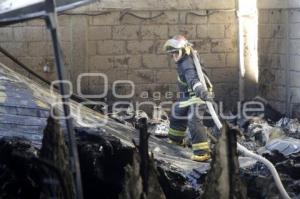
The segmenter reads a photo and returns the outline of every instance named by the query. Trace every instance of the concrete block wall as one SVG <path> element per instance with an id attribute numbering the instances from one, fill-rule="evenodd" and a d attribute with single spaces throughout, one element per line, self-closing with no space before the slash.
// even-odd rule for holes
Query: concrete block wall
<path id="1" fill-rule="evenodd" d="M 234 10 L 224 11 L 190 10 L 164 11 L 156 10 L 140 10 L 132 11 L 116 9 L 109 11 L 98 10 L 99 15 L 93 16 L 79 15 L 75 16 L 63 15 L 59 17 L 61 27 L 60 31 L 68 75 L 74 84 L 76 92 L 76 79 L 79 74 L 98 72 L 107 74 L 110 88 L 115 80 L 131 80 L 136 84 L 134 100 L 142 100 L 141 94 L 146 91 L 152 99 L 155 92 L 161 92 L 162 99 L 155 98 L 158 102 L 164 100 L 166 92 L 176 92 L 176 70 L 175 65 L 170 58 L 162 50 L 163 43 L 172 36 L 178 34 L 185 34 L 190 41 L 194 43 L 201 56 L 201 61 L 205 66 L 214 84 L 217 100 L 223 100 L 227 106 L 234 106 L 233 102 L 237 101 L 238 79 L 237 30 L 236 16 Z M 39 20 L 28 22 L 0 29 L 1 40 L 0 44 L 18 58 L 47 79 L 51 80 L 55 79 L 55 73 L 53 61 L 53 56 L 48 34 L 43 22 Z M 91 77 L 83 81 L 81 85 L 83 93 L 88 94 L 101 93 L 103 80 L 95 77 Z M 15 69 L 13 64 L 1 55 L 0 60 Z M 128 85 L 118 87 L 121 92 L 127 93 Z M 44 72 L 42 67 L 47 63 L 50 67 L 50 72 Z M 80 9 L 76 12 L 84 13 L 90 10 Z"/>
<path id="2" fill-rule="evenodd" d="M 56 76 L 54 64 L 54 59 L 52 45 L 50 41 L 50 35 L 47 29 L 46 29 L 44 21 L 40 20 L 35 20 L 27 22 L 14 25 L 0 28 L 0 45 L 10 53 L 21 61 L 31 69 L 36 72 L 43 77 L 48 80 L 55 80 Z M 71 32 L 70 19 L 69 17 L 59 17 L 61 26 L 60 30 L 61 40 L 61 45 L 63 50 L 66 67 L 69 68 L 70 66 L 72 57 L 70 53 L 71 51 L 71 37 L 69 37 Z M 19 67 L 4 55 L 0 53 L 0 61 L 15 70 L 29 77 L 32 77 L 27 72 Z M 49 71 L 44 71 L 44 67 L 45 65 L 49 66 Z"/>
<path id="3" fill-rule="evenodd" d="M 284 9 L 262 9 L 259 13 L 259 24 L 260 62 L 260 92 L 279 110 L 284 113 L 289 113 L 295 117 L 300 117 L 300 80 L 299 82 L 300 76 L 300 37 L 299 33 L 300 21 L 300 10 L 293 8 L 286 8 Z"/>
<path id="4" fill-rule="evenodd" d="M 88 55 L 89 62 L 88 66 L 90 71 L 101 71 L 106 73 L 111 83 L 119 78 L 132 80 L 136 85 L 136 98 L 140 97 L 141 92 L 148 91 L 150 96 L 157 91 L 162 92 L 162 96 L 169 91 L 176 92 L 176 67 L 172 60 L 162 51 L 162 47 L 165 41 L 172 36 L 178 34 L 185 34 L 195 45 L 195 47 L 201 55 L 202 61 L 207 67 L 208 72 L 215 84 L 216 92 L 219 99 L 225 99 L 229 102 L 229 97 L 236 97 L 237 80 L 238 78 L 235 13 L 233 12 L 221 12 L 206 16 L 196 16 L 206 12 L 200 11 L 136 11 L 125 14 L 121 12 L 112 12 L 104 16 L 98 16 L 89 18 Z M 116 19 L 105 24 L 105 18 L 114 18 Z M 155 17 L 152 19 L 142 19 L 148 17 Z"/>
<path id="5" fill-rule="evenodd" d="M 259 13 L 259 77 L 259 86 L 260 94 L 264 97 L 278 110 L 285 113 L 286 107 L 286 96 L 287 92 L 286 75 L 286 69 L 288 62 L 287 63 L 288 56 L 286 39 L 288 32 L 286 23 L 288 12 L 287 10 L 271 9 L 267 9 L 265 10 L 260 10 Z"/>

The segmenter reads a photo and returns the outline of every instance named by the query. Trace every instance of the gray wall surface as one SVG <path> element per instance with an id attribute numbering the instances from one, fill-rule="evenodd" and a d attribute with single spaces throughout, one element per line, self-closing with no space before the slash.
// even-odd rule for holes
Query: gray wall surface
<path id="1" fill-rule="evenodd" d="M 300 11 L 296 2 L 290 1 L 284 9 L 272 8 L 277 4 L 272 4 L 270 9 L 267 9 L 267 4 L 263 6 L 265 8 L 260 10 L 259 15 L 259 45 L 260 63 L 259 61 L 260 69 L 260 93 L 265 97 L 278 109 L 284 113 L 288 113 L 295 117 L 299 117 L 300 107 L 300 81 L 299 83 L 300 75 L 300 27 Z"/>
<path id="2" fill-rule="evenodd" d="M 176 34 L 184 34 L 194 43 L 201 56 L 201 61 L 205 65 L 214 85 L 217 100 L 222 100 L 229 108 L 234 108 L 238 97 L 238 73 L 237 20 L 234 0 L 221 0 L 217 1 L 205 0 L 174 1 L 166 0 L 125 0 L 121 1 L 113 0 L 105 0 L 77 9 L 59 17 L 60 33 L 68 75 L 74 85 L 74 89 L 76 93 L 76 78 L 82 73 L 98 72 L 107 74 L 110 91 L 115 80 L 133 80 L 136 86 L 134 100 L 145 100 L 140 95 L 147 91 L 149 95 L 156 103 L 165 100 L 164 96 L 168 91 L 176 92 L 176 73 L 175 66 L 171 59 L 162 52 L 162 45 L 167 39 Z M 263 0 L 258 2 L 259 14 L 259 81 L 260 95 L 268 99 L 273 106 L 284 113 L 288 110 L 296 114 L 299 109 L 300 95 L 300 61 L 300 20 L 299 1 Z M 18 24 L 0 29 L 0 44 L 18 58 L 48 80 L 54 80 L 56 77 L 49 35 L 42 20 L 35 20 L 29 22 Z M 83 92 L 91 94 L 100 93 L 103 89 L 103 81 L 96 78 L 85 78 L 81 85 Z M 29 75 L 15 66 L 12 62 L 0 54 L 0 61 L 20 72 Z M 118 92 L 128 93 L 128 86 L 118 86 Z M 43 67 L 46 63 L 50 68 L 50 72 L 44 72 Z M 161 92 L 162 98 L 153 97 L 154 92 Z"/>
<path id="3" fill-rule="evenodd" d="M 237 100 L 238 76 L 237 35 L 236 16 L 234 10 L 182 10 L 185 6 L 179 7 L 176 11 L 166 10 L 143 10 L 138 11 L 114 9 L 104 10 L 97 3 L 93 6 L 88 6 L 71 12 L 80 15 L 63 15 L 59 16 L 61 38 L 68 74 L 74 85 L 76 92 L 76 79 L 80 73 L 88 73 L 99 72 L 107 74 L 110 91 L 115 80 L 131 80 L 136 84 L 134 100 L 142 100 L 140 96 L 144 91 L 149 92 L 150 97 L 155 92 L 161 92 L 162 98 L 157 100 L 157 102 L 164 100 L 165 93 L 171 91 L 176 93 L 177 89 L 176 83 L 177 79 L 175 65 L 168 55 L 162 52 L 162 46 L 167 39 L 176 34 L 185 34 L 201 55 L 201 59 L 213 81 L 218 100 L 223 100 L 229 106 Z M 42 20 L 35 20 L 0 29 L 0 44 L 10 52 L 44 77 L 50 80 L 55 80 L 55 69 L 49 35 Z M 86 78 L 82 83 L 82 92 L 92 94 L 100 93 L 103 88 L 101 79 L 93 78 Z M 14 64 L 1 55 L 0 61 L 14 68 Z M 43 72 L 43 67 L 47 63 L 50 67 L 50 72 Z M 120 86 L 118 91 L 126 93 L 127 86 Z M 225 1 L 220 1 L 216 5 L 225 7 Z M 87 16 L 86 13 L 93 13 L 97 16 Z M 213 7 L 208 5 L 207 1 L 202 2 L 206 2 L 208 8 Z"/>

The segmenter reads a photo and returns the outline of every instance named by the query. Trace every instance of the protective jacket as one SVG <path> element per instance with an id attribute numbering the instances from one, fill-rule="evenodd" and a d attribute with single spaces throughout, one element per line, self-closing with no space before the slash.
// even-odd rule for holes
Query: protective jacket
<path id="1" fill-rule="evenodd" d="M 182 143 L 186 135 L 187 126 L 188 127 L 192 144 L 193 151 L 195 155 L 200 155 L 208 153 L 209 149 L 209 144 L 208 146 L 206 127 L 204 127 L 202 119 L 205 109 L 206 109 L 205 102 L 196 96 L 192 89 L 194 85 L 200 82 L 197 73 L 192 57 L 188 55 L 184 55 L 180 60 L 176 62 L 177 67 L 178 79 L 178 86 L 180 94 L 180 98 L 176 103 L 172 111 L 170 118 L 170 127 L 168 135 L 171 140 L 178 143 Z M 211 83 L 206 75 L 206 83 L 208 88 L 212 89 Z"/>
<path id="2" fill-rule="evenodd" d="M 178 77 L 177 78 L 178 82 L 178 86 L 180 94 L 180 99 L 178 100 L 182 103 L 180 103 L 180 107 L 184 107 L 189 106 L 193 104 L 204 104 L 204 102 L 200 98 L 196 98 L 192 88 L 194 87 L 194 85 L 200 82 L 197 73 L 192 57 L 188 55 L 186 55 L 182 58 L 177 62 L 176 61 Z M 204 69 L 202 69 L 204 72 L 207 86 L 208 90 L 212 91 L 212 85 Z"/>

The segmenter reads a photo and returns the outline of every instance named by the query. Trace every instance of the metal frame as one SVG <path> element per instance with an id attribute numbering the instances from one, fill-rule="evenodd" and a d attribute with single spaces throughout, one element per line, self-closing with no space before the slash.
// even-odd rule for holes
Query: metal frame
<path id="1" fill-rule="evenodd" d="M 11 24 L 18 23 L 28 20 L 36 18 L 42 18 L 44 19 L 51 34 L 52 43 L 54 52 L 57 72 L 58 80 L 60 80 L 59 87 L 62 103 L 68 137 L 69 159 L 71 170 L 74 178 L 75 192 L 75 198 L 79 199 L 83 198 L 82 184 L 79 160 L 75 135 L 73 127 L 73 121 L 72 117 L 67 117 L 71 114 L 70 106 L 68 105 L 70 101 L 69 97 L 64 97 L 66 93 L 66 89 L 63 81 L 65 78 L 63 70 L 64 66 L 63 58 L 58 33 L 57 12 L 66 10 L 71 9 L 90 2 L 94 1 L 96 0 L 60 0 L 56 6 L 56 0 L 44 0 L 33 2 L 25 2 L 22 6 L 18 5 L 18 2 L 12 0 L 5 3 L 7 4 L 0 4 L 0 26 L 6 26 Z"/>
<path id="2" fill-rule="evenodd" d="M 75 187 L 76 189 L 75 198 L 80 199 L 84 198 L 83 197 L 82 185 L 80 167 L 76 141 L 75 134 L 73 128 L 73 118 L 68 116 L 72 113 L 71 112 L 69 104 L 70 100 L 69 97 L 64 97 L 66 93 L 66 89 L 63 80 L 65 79 L 63 70 L 64 64 L 63 59 L 62 52 L 59 40 L 58 33 L 57 13 L 56 11 L 55 0 L 46 0 L 45 5 L 46 12 L 47 14 L 45 18 L 46 23 L 49 30 L 51 34 L 53 48 L 55 57 L 56 67 L 59 83 L 59 85 L 63 109 L 65 117 L 66 127 L 67 129 L 69 150 L 71 171 L 72 171 L 73 177 L 75 181 Z"/>

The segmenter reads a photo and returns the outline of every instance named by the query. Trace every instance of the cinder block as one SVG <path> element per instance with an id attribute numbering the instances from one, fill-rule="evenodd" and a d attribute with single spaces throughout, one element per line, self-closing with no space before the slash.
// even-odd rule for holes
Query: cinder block
<path id="1" fill-rule="evenodd" d="M 290 85 L 293 87 L 299 87 L 300 89 L 300 72 L 297 72 L 294 71 L 290 72 Z"/>
<path id="2" fill-rule="evenodd" d="M 84 77 L 81 82 L 81 92 L 84 94 L 99 96 L 100 95 L 107 95 L 105 96 L 106 98 L 108 94 L 106 93 L 104 93 L 104 86 L 105 82 L 104 82 L 103 78 L 99 77 L 95 76 L 97 77 Z M 108 86 L 107 84 L 108 88 L 110 88 L 109 85 Z"/>
<path id="3" fill-rule="evenodd" d="M 153 40 L 144 40 L 140 41 L 127 41 L 127 52 L 130 54 L 150 53 L 153 52 L 154 42 Z"/>
<path id="4" fill-rule="evenodd" d="M 120 12 L 114 11 L 113 12 L 105 13 L 107 14 L 102 14 L 97 16 L 89 17 L 89 24 L 94 26 L 105 25 L 119 25 L 120 23 L 119 19 L 120 17 Z"/>
<path id="5" fill-rule="evenodd" d="M 258 17 L 259 24 L 268 24 L 269 22 L 269 15 L 270 11 L 268 10 L 259 10 L 259 16 L 258 14 L 259 19 Z"/>
<path id="6" fill-rule="evenodd" d="M 214 83 L 230 83 L 228 82 L 236 83 L 238 79 L 238 68 L 232 68 L 226 67 L 228 68 L 216 68 L 212 70 L 211 78 Z"/>
<path id="7" fill-rule="evenodd" d="M 297 39 L 299 39 L 300 37 L 300 23 L 296 23 L 294 24 L 290 24 L 290 28 L 289 26 L 290 29 L 289 34 L 290 38 Z"/>
<path id="8" fill-rule="evenodd" d="M 232 23 L 228 24 L 225 24 L 225 38 L 236 38 L 236 39 L 238 38 L 237 33 L 238 35 L 238 26 L 236 24 Z"/>
<path id="9" fill-rule="evenodd" d="M 238 66 L 239 64 L 239 62 L 238 53 L 229 53 L 227 54 L 226 55 L 226 66 L 232 66 L 230 67 Z"/>
<path id="10" fill-rule="evenodd" d="M 60 40 L 63 41 L 71 41 L 72 38 L 71 29 L 70 27 L 63 26 L 59 28 L 59 32 Z"/>
<path id="11" fill-rule="evenodd" d="M 286 30 L 284 25 L 276 24 L 265 24 L 263 25 L 259 25 L 259 37 L 262 38 L 284 38 L 286 34 Z"/>
<path id="12" fill-rule="evenodd" d="M 208 36 L 208 26 L 206 25 L 197 25 L 197 38 L 207 38 Z"/>
<path id="13" fill-rule="evenodd" d="M 112 31 L 111 27 L 109 26 L 90 26 L 88 29 L 88 40 L 92 41 L 94 40 L 98 40 L 111 39 Z"/>
<path id="14" fill-rule="evenodd" d="M 97 41 L 89 41 L 88 44 L 87 50 L 87 54 L 90 56 L 96 55 L 97 53 Z"/>
<path id="15" fill-rule="evenodd" d="M 300 55 L 291 55 L 289 56 L 290 62 L 290 69 L 292 70 L 299 71 L 300 73 Z"/>
<path id="16" fill-rule="evenodd" d="M 285 95 L 286 91 L 285 87 L 281 86 L 279 86 L 273 85 L 275 86 L 271 86 L 267 93 L 265 93 L 267 98 L 272 100 L 283 101 L 285 100 Z"/>
<path id="17" fill-rule="evenodd" d="M 175 93 L 179 91 L 177 83 L 175 84 L 176 83 L 172 84 L 169 84 L 169 91 Z"/>
<path id="18" fill-rule="evenodd" d="M 158 70 L 156 74 L 156 82 L 158 83 L 162 83 L 175 84 L 177 81 L 177 73 L 176 69 L 161 69 L 163 70 Z"/>
<path id="19" fill-rule="evenodd" d="M 71 56 L 72 50 L 72 46 L 71 42 L 61 42 L 62 52 L 64 56 L 64 59 L 67 64 L 70 64 L 72 59 L 72 54 Z M 50 49 L 53 51 L 53 48 Z"/>
<path id="20" fill-rule="evenodd" d="M 12 41 L 14 39 L 13 36 L 13 29 L 10 27 L 1 27 L 0 30 L 0 41 L 7 41 L 5 42 Z"/>
<path id="21" fill-rule="evenodd" d="M 258 38 L 258 53 L 261 54 L 265 54 L 265 49 L 266 51 L 265 47 L 264 42 L 265 44 L 264 39 L 260 38 Z"/>
<path id="22" fill-rule="evenodd" d="M 74 20 L 76 20 L 76 17 L 74 17 L 66 15 L 59 15 L 58 18 L 58 22 L 60 26 L 69 26 L 71 25 L 71 21 Z"/>
<path id="23" fill-rule="evenodd" d="M 167 39 L 168 37 L 168 26 L 166 25 L 146 25 L 141 27 L 141 33 L 142 39 Z"/>
<path id="24" fill-rule="evenodd" d="M 292 23 L 300 23 L 300 10 L 291 10 L 289 13 L 289 22 Z"/>
<path id="25" fill-rule="evenodd" d="M 153 103 L 153 93 L 157 91 L 156 88 L 157 87 L 156 84 L 136 84 L 135 89 L 135 98 L 138 100 L 137 106 L 140 106 L 136 108 L 138 108 L 141 110 L 150 109 L 149 112 L 152 112 L 153 107 L 146 107 L 151 105 L 144 103 L 142 105 L 142 101 L 143 102 L 147 101 L 146 102 L 150 101 L 150 103 Z M 140 105 L 138 103 L 141 103 Z"/>
<path id="26" fill-rule="evenodd" d="M 300 40 L 290 40 L 289 43 L 290 50 L 290 54 L 295 55 L 300 55 Z M 284 48 L 286 44 L 285 44 L 283 40 L 281 41 L 277 41 L 277 44 L 278 46 L 281 45 L 280 48 L 281 46 L 280 52 L 285 52 L 286 50 L 286 48 Z M 279 43 L 280 42 L 282 43 Z"/>
<path id="27" fill-rule="evenodd" d="M 110 83 L 112 83 L 119 80 L 128 80 L 128 72 L 127 70 L 115 69 L 111 69 L 113 70 L 109 70 L 102 73 L 105 73 L 107 76 L 109 84 Z"/>
<path id="28" fill-rule="evenodd" d="M 290 90 L 292 97 L 293 95 L 292 102 L 293 103 L 299 103 L 300 99 L 300 92 L 299 88 L 291 88 Z"/>
<path id="29" fill-rule="evenodd" d="M 276 70 L 274 71 L 275 77 L 275 85 L 286 85 L 286 75 L 285 70 Z M 261 75 L 263 75 L 262 73 Z"/>
<path id="30" fill-rule="evenodd" d="M 222 11 L 218 12 L 217 10 L 217 12 L 210 15 L 209 14 L 208 21 L 209 25 L 211 23 L 216 23 L 223 24 L 224 22 L 227 23 L 235 23 L 236 19 L 236 16 L 234 11 L 230 12 L 224 12 Z"/>
<path id="31" fill-rule="evenodd" d="M 208 31 L 208 37 L 211 38 L 217 39 L 218 38 L 224 38 L 225 36 L 225 26 L 222 24 L 208 24 L 208 28 L 207 33 Z"/>
<path id="32" fill-rule="evenodd" d="M 125 25 L 127 26 L 121 25 L 123 26 L 114 26 L 113 29 L 113 39 L 119 39 L 130 40 L 139 39 L 141 35 L 140 28 L 139 26 L 133 25 Z"/>
<path id="33" fill-rule="evenodd" d="M 142 65 L 142 56 L 138 55 L 132 55 L 134 56 L 129 56 L 128 65 L 129 68 L 140 68 Z"/>
<path id="34" fill-rule="evenodd" d="M 6 42 L 8 43 L 4 42 L 6 43 L 1 43 L 1 46 L 5 49 L 10 53 L 15 56 L 23 57 L 28 55 L 28 44 L 24 42 Z"/>
<path id="35" fill-rule="evenodd" d="M 270 56 L 266 56 L 267 58 L 267 60 L 265 60 L 265 64 L 269 65 L 269 67 L 274 68 L 283 68 L 287 67 L 287 59 L 286 55 L 280 55 L 274 54 Z"/>
<path id="36" fill-rule="evenodd" d="M 170 25 L 169 28 L 169 36 L 171 37 L 175 35 L 181 34 L 185 36 L 186 38 L 191 40 L 192 39 L 196 39 L 196 25 Z"/>
<path id="37" fill-rule="evenodd" d="M 199 11 L 195 11 L 183 12 L 179 13 L 183 16 L 180 17 L 185 19 L 185 21 L 183 21 L 187 24 L 206 24 L 207 22 L 208 17 L 207 16 L 206 10 L 201 10 Z"/>
<path id="38" fill-rule="evenodd" d="M 213 39 L 211 43 L 212 48 L 212 52 L 218 52 L 216 53 L 225 52 L 235 52 L 237 49 L 237 44 L 236 39 Z"/>
<path id="39" fill-rule="evenodd" d="M 166 40 L 155 40 L 154 43 L 154 47 L 153 45 L 154 51 L 154 53 L 159 54 L 166 54 L 166 53 L 163 49 L 164 43 L 165 45 Z"/>
<path id="40" fill-rule="evenodd" d="M 34 57 L 43 57 L 53 55 L 53 50 L 51 44 L 49 42 L 45 42 L 45 41 L 43 42 L 32 42 L 28 43 L 28 55 Z"/>
<path id="41" fill-rule="evenodd" d="M 46 31 L 45 27 L 39 26 L 41 27 L 14 27 L 14 37 L 15 41 L 44 41 L 46 38 Z"/>
<path id="42" fill-rule="evenodd" d="M 140 55 L 122 55 L 118 56 L 115 56 L 114 59 L 114 68 L 140 68 L 142 64 L 142 59 Z"/>
<path id="43" fill-rule="evenodd" d="M 30 69 L 34 70 L 36 72 L 43 72 L 43 67 L 46 63 L 47 63 L 49 67 L 52 72 L 54 71 L 54 66 L 55 68 L 54 63 L 52 59 L 51 62 L 49 58 L 48 64 L 47 61 L 47 60 L 41 57 L 24 57 L 23 59 L 22 57 L 22 61 L 26 66 L 30 67 Z"/>
<path id="44" fill-rule="evenodd" d="M 205 67 L 212 68 L 217 68 L 224 67 L 226 66 L 225 61 L 225 54 L 213 54 L 209 53 L 211 54 L 202 54 L 200 57 L 200 62 L 204 64 Z"/>
<path id="45" fill-rule="evenodd" d="M 273 10 L 271 11 L 269 16 L 270 18 L 270 23 L 273 24 L 284 24 L 288 19 L 288 12 L 286 10 L 282 9 L 283 10 L 279 9 L 281 10 Z"/>
<path id="46" fill-rule="evenodd" d="M 264 25 L 259 25 L 258 27 L 258 31 L 259 33 L 258 34 L 259 38 L 272 38 L 272 34 L 273 36 L 271 29 L 272 25 L 270 24 L 262 24 Z"/>
<path id="47" fill-rule="evenodd" d="M 125 41 L 111 40 L 104 40 L 102 41 L 98 41 L 97 52 L 97 54 L 102 55 L 110 55 L 110 54 L 114 55 L 118 55 L 126 53 L 125 52 Z"/>
<path id="48" fill-rule="evenodd" d="M 234 9 L 236 5 L 235 6 L 236 2 L 235 0 L 223 0 L 213 1 L 207 0 L 209 1 L 203 1 L 203 3 L 200 3 L 199 0 L 192 0 L 190 1 L 194 4 L 191 5 L 197 5 L 199 7 L 204 7 L 204 9 Z"/>
<path id="49" fill-rule="evenodd" d="M 148 21 L 147 18 L 151 17 L 151 12 L 149 11 L 123 11 L 125 12 L 121 12 L 118 20 L 120 20 L 120 24 L 130 24 L 132 25 L 145 24 L 149 23 L 149 19 Z"/>
<path id="50" fill-rule="evenodd" d="M 200 53 L 209 53 L 211 50 L 211 40 L 209 39 L 202 39 L 193 41 L 191 41 L 194 45 L 194 49 L 195 49 Z"/>
<path id="51" fill-rule="evenodd" d="M 89 72 L 100 72 L 102 70 L 108 69 L 112 69 L 113 67 L 114 58 L 111 56 L 102 56 L 96 55 L 98 56 L 93 56 L 89 57 L 89 64 L 88 69 L 89 67 Z"/>
<path id="52" fill-rule="evenodd" d="M 154 71 L 152 70 L 131 70 L 129 71 L 128 72 L 128 79 L 133 81 L 133 82 L 137 84 L 141 83 L 145 84 L 146 83 L 153 83 L 154 81 Z"/>
<path id="53" fill-rule="evenodd" d="M 178 11 L 163 11 L 165 12 L 157 11 L 152 11 L 151 13 L 151 17 L 154 17 L 153 19 L 149 20 L 149 23 L 152 24 L 178 24 L 179 20 L 179 15 Z M 157 17 L 154 16 L 160 16 L 158 17 Z"/>
<path id="54" fill-rule="evenodd" d="M 143 61 L 143 67 L 150 68 L 168 68 L 168 56 L 166 55 L 159 55 L 153 54 L 149 54 L 147 55 L 143 55 L 142 59 Z"/>

